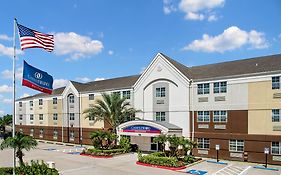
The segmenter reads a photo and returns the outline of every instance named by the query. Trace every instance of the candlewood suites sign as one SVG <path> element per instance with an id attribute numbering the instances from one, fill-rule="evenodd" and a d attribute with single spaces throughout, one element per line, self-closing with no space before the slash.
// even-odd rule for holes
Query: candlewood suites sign
<path id="1" fill-rule="evenodd" d="M 133 126 L 129 126 L 123 129 L 123 132 L 128 132 L 143 133 L 161 133 L 161 130 L 158 129 L 154 127 L 146 125 L 131 125 Z"/>

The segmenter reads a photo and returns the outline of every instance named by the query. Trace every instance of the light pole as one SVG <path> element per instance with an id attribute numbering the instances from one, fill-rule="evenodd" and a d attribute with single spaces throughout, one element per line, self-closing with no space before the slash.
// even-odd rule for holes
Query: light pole
<path id="1" fill-rule="evenodd" d="M 220 145 L 216 145 L 215 150 L 216 148 L 216 154 L 217 162 L 219 162 L 219 155 Z"/>

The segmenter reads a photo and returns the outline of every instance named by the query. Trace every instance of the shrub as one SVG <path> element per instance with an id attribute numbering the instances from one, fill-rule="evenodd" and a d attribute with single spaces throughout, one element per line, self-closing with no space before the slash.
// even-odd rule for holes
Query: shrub
<path id="1" fill-rule="evenodd" d="M 192 156 L 188 155 L 183 158 L 184 163 L 189 164 L 194 162 L 195 160 L 196 159 Z"/>
<path id="2" fill-rule="evenodd" d="M 55 169 L 49 168 L 47 164 L 42 161 L 40 164 L 38 161 L 31 161 L 31 165 L 28 165 L 28 163 L 25 163 L 21 166 L 16 168 L 16 174 L 19 175 L 59 175 L 59 172 Z M 13 168 L 11 167 L 7 167 L 3 168 L 0 168 L 0 174 L 3 175 L 12 175 L 13 173 Z"/>
<path id="3" fill-rule="evenodd" d="M 125 152 L 130 152 L 131 151 L 131 147 L 130 140 L 126 137 L 121 137 L 120 139 L 120 143 L 119 143 L 122 148 L 123 148 Z"/>
<path id="4" fill-rule="evenodd" d="M 147 156 L 138 155 L 138 161 L 144 163 L 156 165 L 172 167 L 177 167 L 184 166 L 184 163 L 180 161 L 175 157 L 159 157 L 152 155 L 145 155 Z"/>
<path id="5" fill-rule="evenodd" d="M 98 155 L 96 156 L 102 155 L 106 155 L 104 156 L 111 155 L 115 155 L 120 154 L 125 152 L 125 150 L 123 149 L 111 149 L 107 150 L 93 149 L 88 149 L 84 152 L 87 154 Z"/>
<path id="6" fill-rule="evenodd" d="M 149 154 L 152 156 L 161 157 L 165 157 L 165 153 L 163 152 L 156 152 Z"/>
<path id="7" fill-rule="evenodd" d="M 13 168 L 9 167 L 4 167 L 0 168 L 0 174 L 3 175 L 9 175 L 13 174 Z"/>

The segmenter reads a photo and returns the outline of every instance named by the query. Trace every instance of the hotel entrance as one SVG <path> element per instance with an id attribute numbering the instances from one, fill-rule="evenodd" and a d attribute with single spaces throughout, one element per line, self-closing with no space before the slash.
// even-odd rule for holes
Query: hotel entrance
<path id="1" fill-rule="evenodd" d="M 175 125 L 171 124 L 167 122 L 162 122 L 146 120 L 137 120 L 135 121 L 130 121 L 122 124 L 117 127 L 117 134 L 120 139 L 120 136 L 130 136 L 130 140 L 131 144 L 136 144 L 140 150 L 145 151 L 157 151 L 161 149 L 159 144 L 153 142 L 153 138 L 156 137 L 161 134 L 174 135 L 178 136 L 182 136 L 182 129 Z"/>

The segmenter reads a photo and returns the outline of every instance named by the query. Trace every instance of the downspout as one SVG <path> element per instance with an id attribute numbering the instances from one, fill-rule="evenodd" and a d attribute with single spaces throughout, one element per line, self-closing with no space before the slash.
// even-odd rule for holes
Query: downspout
<path id="1" fill-rule="evenodd" d="M 194 135 L 195 123 L 194 119 L 195 121 L 194 116 L 193 101 L 193 83 L 192 85 L 193 81 L 191 78 L 190 83 L 190 91 L 191 89 L 190 95 L 190 99 L 189 97 L 190 101 L 190 108 L 192 115 L 191 113 L 192 117 L 192 141 L 194 141 Z"/>
<path id="2" fill-rule="evenodd" d="M 82 139 L 83 141 L 82 137 L 82 133 L 81 120 L 81 115 L 82 101 L 82 96 L 80 92 L 79 95 L 79 142 L 81 145 L 82 147 Z"/>

